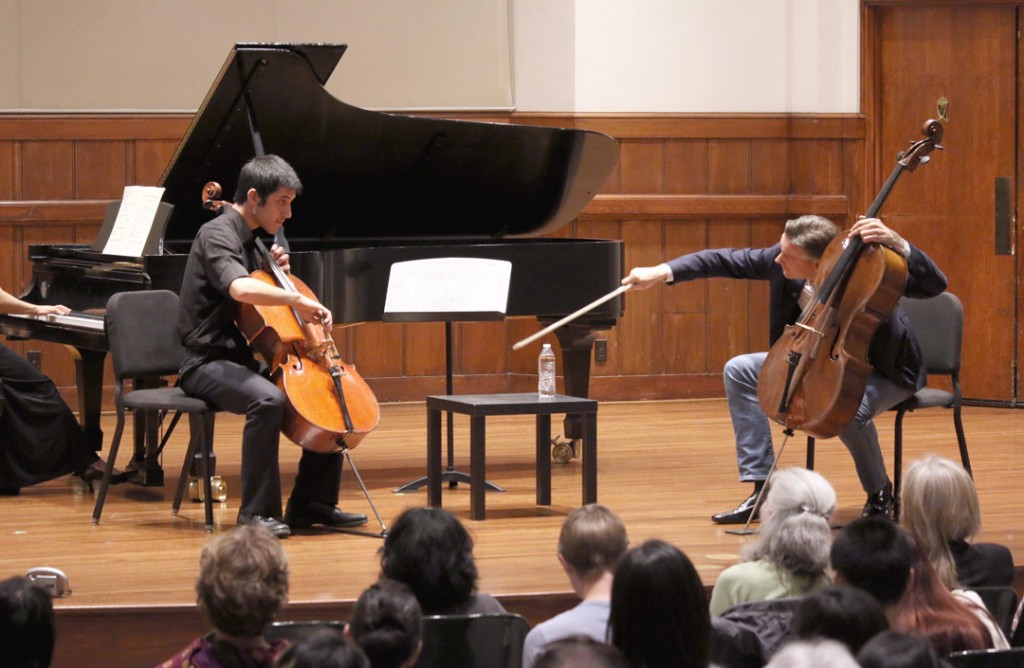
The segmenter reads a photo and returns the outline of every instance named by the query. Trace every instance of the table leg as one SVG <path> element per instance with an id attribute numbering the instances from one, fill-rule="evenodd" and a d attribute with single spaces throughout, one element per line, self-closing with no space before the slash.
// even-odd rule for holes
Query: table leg
<path id="1" fill-rule="evenodd" d="M 427 413 L 427 476 L 428 506 L 440 508 L 442 504 L 441 491 L 441 411 L 428 408 Z"/>
<path id="2" fill-rule="evenodd" d="M 551 416 L 538 414 L 536 420 L 536 504 L 541 505 L 551 505 L 551 455 L 550 451 L 551 431 Z"/>
<path id="3" fill-rule="evenodd" d="M 472 520 L 485 520 L 485 484 L 485 416 L 474 415 L 470 417 L 471 437 L 470 471 L 471 479 L 471 510 L 470 515 Z"/>
<path id="4" fill-rule="evenodd" d="M 597 503 L 597 416 L 595 412 L 585 415 L 583 441 L 584 445 L 583 468 L 583 504 Z"/>

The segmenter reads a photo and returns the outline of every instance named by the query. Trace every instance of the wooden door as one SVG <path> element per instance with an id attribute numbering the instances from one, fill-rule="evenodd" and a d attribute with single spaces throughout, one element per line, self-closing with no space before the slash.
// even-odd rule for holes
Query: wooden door
<path id="1" fill-rule="evenodd" d="M 1016 400 L 1014 372 L 1017 354 L 1015 322 L 1017 265 L 1015 255 L 995 253 L 995 184 L 997 177 L 1008 177 L 1016 193 L 1016 169 L 1018 9 L 1015 5 L 966 4 L 882 4 L 868 8 L 865 24 L 865 108 L 875 151 L 869 171 L 878 189 L 895 164 L 897 152 L 921 136 L 919 129 L 925 119 L 936 118 L 939 98 L 948 99 L 948 119 L 945 123 L 944 151 L 932 153 L 932 162 L 902 176 L 882 210 L 884 221 L 933 258 L 949 277 L 949 290 L 961 298 L 965 307 L 963 382 L 965 397 L 1004 401 Z M 1016 232 L 1011 229 L 1011 243 L 1016 246 Z"/>

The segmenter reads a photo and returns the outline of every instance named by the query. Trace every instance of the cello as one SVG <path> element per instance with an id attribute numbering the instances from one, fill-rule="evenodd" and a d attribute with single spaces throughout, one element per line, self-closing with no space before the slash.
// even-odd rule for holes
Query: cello
<path id="1" fill-rule="evenodd" d="M 271 378 L 288 399 L 281 432 L 304 449 L 326 453 L 353 448 L 378 425 L 380 418 L 379 405 L 372 391 L 353 366 L 342 360 L 327 328 L 321 323 L 305 321 L 292 307 L 276 305 L 256 305 L 240 303 L 235 318 L 236 325 L 255 353 L 263 359 L 270 369 Z M 276 263 L 263 241 L 256 237 L 256 245 L 266 267 L 252 272 L 251 277 L 264 283 L 316 300 L 315 295 L 303 281 L 284 272 Z M 214 199 L 222 193 L 220 185 L 211 181 L 203 188 L 203 207 L 216 210 L 231 204 Z"/>
<path id="2" fill-rule="evenodd" d="M 869 346 L 877 326 L 889 317 L 903 293 L 907 279 L 907 265 L 902 255 L 877 243 L 864 243 L 859 236 L 851 238 L 841 232 L 829 245 L 822 256 L 814 281 L 815 293 L 795 323 L 789 326 L 771 348 L 760 373 L 758 384 L 758 404 L 767 416 L 783 425 L 788 436 L 795 428 L 817 438 L 830 438 L 839 434 L 853 419 L 860 405 L 872 367 L 868 359 Z M 900 175 L 928 162 L 932 149 L 942 149 L 943 125 L 937 120 L 927 120 L 922 129 L 925 138 L 912 143 L 908 150 L 900 154 L 896 165 L 864 217 L 875 218 Z"/>

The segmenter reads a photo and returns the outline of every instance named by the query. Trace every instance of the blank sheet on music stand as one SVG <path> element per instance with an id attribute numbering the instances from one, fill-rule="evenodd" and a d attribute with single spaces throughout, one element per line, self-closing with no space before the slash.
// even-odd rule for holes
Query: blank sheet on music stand
<path id="1" fill-rule="evenodd" d="M 407 322 L 501 320 L 506 312 L 512 264 L 508 261 L 478 258 L 448 257 L 394 263 L 391 269 L 382 321 Z"/>

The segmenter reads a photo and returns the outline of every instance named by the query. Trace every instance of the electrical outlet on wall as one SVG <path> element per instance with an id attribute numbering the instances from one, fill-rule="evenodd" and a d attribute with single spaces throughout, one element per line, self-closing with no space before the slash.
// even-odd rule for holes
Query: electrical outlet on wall
<path id="1" fill-rule="evenodd" d="M 596 362 L 606 362 L 608 353 L 607 340 L 605 339 L 596 339 L 594 347 L 594 358 Z"/>

